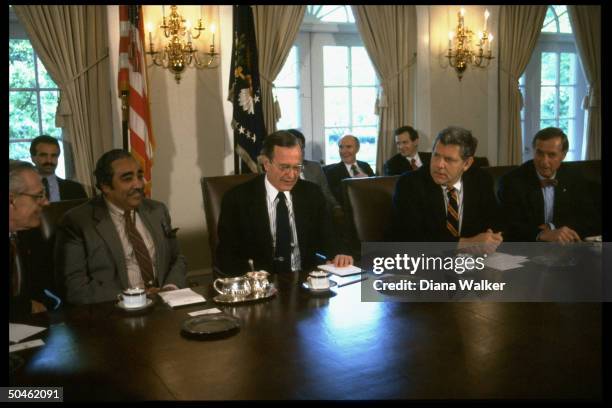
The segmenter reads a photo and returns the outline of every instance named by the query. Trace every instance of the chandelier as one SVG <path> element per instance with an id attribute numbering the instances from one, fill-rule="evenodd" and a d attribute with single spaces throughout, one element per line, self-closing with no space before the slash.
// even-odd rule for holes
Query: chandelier
<path id="1" fill-rule="evenodd" d="M 165 7 L 162 5 L 162 23 L 159 27 L 163 32 L 164 37 L 168 40 L 161 50 L 156 51 L 152 40 L 151 25 L 149 25 L 149 51 L 145 53 L 150 55 L 154 64 L 169 69 L 174 75 L 175 79 L 179 84 L 182 72 L 188 67 L 194 67 L 199 69 L 210 68 L 215 68 L 217 65 L 219 52 L 215 52 L 215 24 L 210 25 L 212 37 L 208 52 L 205 52 L 200 55 L 193 41 L 198 39 L 205 29 L 201 16 L 198 22 L 197 26 L 192 29 L 190 23 L 179 14 L 176 5 L 170 5 L 171 11 L 167 19 L 165 15 Z"/>
<path id="2" fill-rule="evenodd" d="M 469 64 L 479 68 L 486 68 L 493 58 L 491 50 L 491 44 L 493 40 L 493 35 L 487 31 L 487 21 L 490 15 L 488 10 L 485 10 L 484 17 L 484 30 L 478 33 L 478 42 L 473 46 L 472 44 L 474 32 L 465 26 L 464 21 L 465 11 L 462 7 L 458 13 L 458 24 L 455 32 L 450 31 L 449 35 L 448 52 L 446 56 L 450 66 L 454 68 L 460 81 L 461 81 L 464 72 Z"/>

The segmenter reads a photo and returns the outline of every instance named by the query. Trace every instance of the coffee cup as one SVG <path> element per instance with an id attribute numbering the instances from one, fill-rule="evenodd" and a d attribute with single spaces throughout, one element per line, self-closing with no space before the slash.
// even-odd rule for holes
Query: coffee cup
<path id="1" fill-rule="evenodd" d="M 307 279 L 310 288 L 315 289 L 328 289 L 330 286 L 329 273 L 322 271 L 312 271 L 309 275 Z"/>
<path id="2" fill-rule="evenodd" d="M 251 285 L 252 292 L 256 295 L 262 295 L 266 294 L 270 287 L 269 276 L 271 275 L 267 271 L 262 270 L 249 272 L 246 275 Z"/>
<path id="3" fill-rule="evenodd" d="M 219 294 L 235 297 L 244 297 L 250 295 L 252 291 L 251 286 L 249 279 L 243 276 L 238 277 L 226 278 L 220 278 L 216 279 L 213 283 L 213 287 Z"/>
<path id="4" fill-rule="evenodd" d="M 124 308 L 128 309 L 144 307 L 146 304 L 147 298 L 145 289 L 136 287 L 137 288 L 128 288 L 122 291 L 122 293 L 118 295 L 118 299 L 123 302 Z"/>

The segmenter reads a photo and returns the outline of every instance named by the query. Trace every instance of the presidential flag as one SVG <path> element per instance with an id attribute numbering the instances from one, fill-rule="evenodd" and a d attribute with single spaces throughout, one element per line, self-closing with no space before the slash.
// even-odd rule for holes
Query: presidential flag
<path id="1" fill-rule="evenodd" d="M 140 164 L 144 173 L 145 193 L 148 198 L 151 194 L 151 172 L 153 164 L 153 155 L 155 147 L 155 143 L 152 131 L 148 95 L 148 87 L 144 46 L 144 26 L 142 6 L 138 5 L 119 5 L 120 17 L 120 27 L 119 72 L 118 77 L 119 89 L 125 104 L 124 108 L 127 112 L 128 130 L 129 150 Z"/>
<path id="2" fill-rule="evenodd" d="M 257 161 L 266 133 L 263 116 L 261 100 L 261 92 L 258 65 L 258 57 L 253 16 L 251 6 L 238 5 L 233 7 L 233 42 L 231 63 L 229 100 L 233 103 L 233 114 L 232 127 L 234 131 L 234 141 L 235 151 L 252 172 L 257 172 Z M 241 172 L 248 172 L 243 168 Z M 236 168 L 236 173 L 240 172 Z"/>

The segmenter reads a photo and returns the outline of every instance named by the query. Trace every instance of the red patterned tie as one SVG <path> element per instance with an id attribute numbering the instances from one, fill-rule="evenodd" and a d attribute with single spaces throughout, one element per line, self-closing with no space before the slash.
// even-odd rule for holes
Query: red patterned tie
<path id="1" fill-rule="evenodd" d="M 141 273 L 141 275 L 146 287 L 153 286 L 157 286 L 154 275 L 152 262 L 148 251 L 142 237 L 136 228 L 134 220 L 131 211 L 125 211 L 124 213 L 126 224 L 126 231 L 129 240 L 132 245 Z"/>
<path id="2" fill-rule="evenodd" d="M 452 187 L 448 187 L 447 192 L 448 199 L 447 220 L 447 228 L 451 233 L 455 237 L 459 237 L 459 218 L 458 201 L 457 190 Z"/>

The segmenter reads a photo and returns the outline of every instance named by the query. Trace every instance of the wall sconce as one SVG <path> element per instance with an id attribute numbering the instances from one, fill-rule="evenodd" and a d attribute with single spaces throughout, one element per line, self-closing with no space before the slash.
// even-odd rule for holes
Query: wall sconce
<path id="1" fill-rule="evenodd" d="M 455 32 L 449 32 L 448 52 L 446 56 L 449 61 L 449 65 L 454 68 L 457 73 L 460 82 L 464 72 L 469 64 L 479 68 L 487 68 L 492 58 L 491 45 L 493 39 L 493 35 L 487 31 L 487 21 L 490 15 L 488 10 L 485 10 L 484 17 L 484 30 L 477 35 L 479 39 L 474 50 L 472 44 L 472 39 L 474 32 L 464 26 L 464 19 L 465 11 L 462 7 L 458 14 L 458 24 Z"/>
<path id="2" fill-rule="evenodd" d="M 149 51 L 145 53 L 150 55 L 154 64 L 169 69 L 173 74 L 178 84 L 180 81 L 181 75 L 187 67 L 194 67 L 199 69 L 210 68 L 215 68 L 217 65 L 219 52 L 215 52 L 215 24 L 210 25 L 210 29 L 212 36 L 209 52 L 204 52 L 202 57 L 198 55 L 198 51 L 192 41 L 198 39 L 203 31 L 206 29 L 203 24 L 201 15 L 196 27 L 192 29 L 190 23 L 179 14 L 176 5 L 170 5 L 171 11 L 167 19 L 165 15 L 165 6 L 162 6 L 162 24 L 158 27 L 163 30 L 163 35 L 168 41 L 161 51 L 156 51 L 153 44 L 152 37 L 152 24 L 147 24 L 147 29 L 149 33 Z"/>

